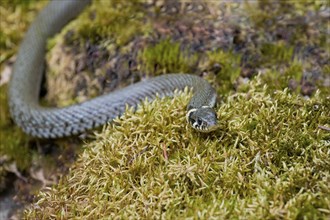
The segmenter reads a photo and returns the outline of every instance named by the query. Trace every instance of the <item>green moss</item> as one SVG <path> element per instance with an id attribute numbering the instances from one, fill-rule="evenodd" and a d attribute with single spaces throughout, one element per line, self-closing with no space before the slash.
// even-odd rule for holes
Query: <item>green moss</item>
<path id="1" fill-rule="evenodd" d="M 282 42 L 279 42 L 275 44 L 264 43 L 266 44 L 261 45 L 260 51 L 262 56 L 261 61 L 264 65 L 265 66 L 279 65 L 284 63 L 284 64 L 292 62 L 293 56 L 294 47 L 290 46 L 287 45 Z"/>
<path id="2" fill-rule="evenodd" d="M 296 83 L 296 87 L 291 89 L 292 92 L 299 93 L 300 91 L 300 87 L 299 82 L 302 77 L 303 73 L 303 64 L 296 60 L 293 62 L 288 66 L 282 66 L 282 69 L 280 73 L 279 71 L 272 69 L 270 69 L 261 75 L 261 80 L 268 85 L 268 90 L 270 93 L 275 91 L 278 90 L 282 90 L 288 87 L 290 82 L 290 80 Z"/>
<path id="3" fill-rule="evenodd" d="M 0 66 L 7 59 L 11 57 L 17 50 L 19 43 L 23 36 L 29 24 L 33 19 L 36 15 L 39 10 L 48 2 L 44 1 L 28 0 L 29 1 L 21 0 L 17 0 L 13 1 L 5 0 L 1 1 L 0 10 L 1 21 L 0 24 L 0 52 L 1 50 L 0 59 Z"/>
<path id="4" fill-rule="evenodd" d="M 270 4 L 270 1 L 262 1 L 260 0 L 256 2 L 249 1 L 244 2 L 245 10 L 248 14 L 249 18 L 256 28 L 262 28 L 266 27 L 265 21 L 268 20 L 274 21 L 275 20 L 275 16 L 267 10 L 260 10 L 268 7 L 264 6 Z M 275 10 L 272 12 L 275 13 Z"/>
<path id="5" fill-rule="evenodd" d="M 38 0 L 3 0 L 1 1 L 2 5 L 2 6 L 11 7 L 23 6 L 27 6 L 31 4 L 36 2 Z"/>
<path id="6" fill-rule="evenodd" d="M 158 75 L 166 73 L 184 73 L 191 72 L 196 64 L 198 58 L 197 54 L 189 54 L 189 51 L 186 49 L 182 49 L 180 43 L 173 43 L 170 39 L 166 39 L 161 41 L 155 45 L 149 46 L 144 49 L 139 55 L 138 58 L 141 63 L 141 71 L 149 75 Z"/>
<path id="7" fill-rule="evenodd" d="M 328 94 L 329 96 L 329 84 L 328 86 L 329 82 L 328 81 L 328 84 L 327 84 L 323 81 L 319 80 L 317 83 L 318 88 L 320 89 L 323 94 L 327 95 Z M 322 71 L 324 75 L 324 76 L 328 77 L 328 80 L 330 80 L 329 77 L 330 79 L 330 64 L 327 64 L 323 66 Z"/>
<path id="8" fill-rule="evenodd" d="M 291 94 L 286 90 L 270 94 L 259 77 L 248 84 L 250 93 L 237 93 L 228 97 L 227 101 L 217 110 L 220 121 L 220 129 L 210 134 L 201 134 L 191 130 L 185 122 L 185 106 L 188 102 L 190 95 L 186 92 L 177 96 L 173 99 L 164 99 L 149 103 L 145 103 L 134 113 L 130 110 L 113 124 L 104 129 L 103 133 L 97 135 L 97 140 L 87 145 L 84 152 L 72 168 L 71 173 L 49 191 L 40 193 L 38 202 L 24 213 L 26 219 L 44 218 L 86 218 L 95 219 L 106 218 L 181 219 L 192 218 L 205 219 L 216 218 L 237 219 L 241 218 L 250 219 L 294 219 L 307 216 L 313 219 L 324 219 L 330 214 L 329 168 L 329 132 L 317 128 L 320 125 L 329 127 L 330 102 L 321 98 L 317 92 L 312 99 L 306 100 Z"/>
<path id="9" fill-rule="evenodd" d="M 330 64 L 326 64 L 328 65 L 324 65 L 323 70 L 322 69 L 323 73 L 327 76 L 330 76 Z"/>
<path id="10" fill-rule="evenodd" d="M 292 79 L 299 80 L 301 79 L 303 70 L 303 66 L 302 63 L 296 60 L 294 60 L 294 61 L 290 63 L 290 65 L 286 68 L 285 72 L 285 76 L 286 75 L 288 79 Z"/>
<path id="11" fill-rule="evenodd" d="M 14 125 L 10 117 L 9 112 L 7 101 L 7 86 L 1 86 L 0 89 L 0 147 L 0 151 L 2 156 L 6 156 L 9 161 L 15 161 L 16 164 L 19 170 L 23 170 L 29 167 L 31 160 L 31 153 L 28 148 L 28 139 L 18 127 Z"/>
<path id="12" fill-rule="evenodd" d="M 84 44 L 86 41 L 94 43 L 102 41 L 113 42 L 120 46 L 124 45 L 132 39 L 132 37 L 139 34 L 148 32 L 150 26 L 145 21 L 143 8 L 138 0 L 132 1 L 93 1 L 92 5 L 86 9 L 86 11 L 80 15 L 80 19 L 72 23 L 72 24 L 65 28 L 65 30 L 76 30 L 68 35 L 67 34 L 66 41 L 67 44 L 71 44 L 76 41 L 81 42 Z"/>
<path id="13" fill-rule="evenodd" d="M 284 7 L 288 8 L 288 6 L 295 8 L 296 10 L 302 14 L 306 13 L 311 10 L 314 11 L 320 10 L 323 7 L 327 5 L 329 6 L 329 2 L 325 1 L 304 0 L 303 0 L 301 1 L 296 1 L 280 2 L 283 9 Z"/>
<path id="14" fill-rule="evenodd" d="M 241 56 L 232 52 L 226 52 L 222 50 L 210 52 L 207 53 L 207 59 L 206 68 L 211 69 L 216 65 L 218 65 L 218 70 L 214 73 L 213 77 L 211 76 L 208 78 L 217 86 L 217 90 L 218 94 L 227 94 L 234 90 L 236 81 L 239 76 L 241 72 L 240 61 L 241 63 Z"/>

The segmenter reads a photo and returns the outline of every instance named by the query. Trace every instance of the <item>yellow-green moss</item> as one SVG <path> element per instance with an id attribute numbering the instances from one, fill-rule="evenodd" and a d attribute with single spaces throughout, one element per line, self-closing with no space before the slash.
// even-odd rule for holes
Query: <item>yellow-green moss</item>
<path id="1" fill-rule="evenodd" d="M 15 1 L 7 0 L 2 0 L 0 6 L 0 17 L 1 15 L 0 24 L 0 52 L 1 50 L 0 59 L 0 65 L 7 59 L 11 57 L 17 50 L 19 43 L 23 36 L 29 24 L 33 19 L 38 11 L 48 2 L 44 1 L 28 0 L 29 1 L 21 0 L 13 0 Z"/>
<path id="2" fill-rule="evenodd" d="M 194 66 L 196 66 L 197 61 L 198 57 L 197 54 L 190 54 L 188 49 L 182 49 L 180 44 L 172 42 L 169 38 L 161 41 L 155 45 L 147 46 L 139 55 L 139 59 L 141 63 L 141 71 L 149 75 L 158 75 L 166 73 L 183 73 L 192 72 Z"/>
<path id="3" fill-rule="evenodd" d="M 275 219 L 279 218 L 294 219 L 306 217 L 310 219 L 326 218 L 330 213 L 329 161 L 330 132 L 317 128 L 321 125 L 330 127 L 329 114 L 330 105 L 329 100 L 320 98 L 318 93 L 311 99 L 305 100 L 284 90 L 268 95 L 266 86 L 258 78 L 249 84 L 249 93 L 239 93 L 229 96 L 227 100 L 218 110 L 220 129 L 210 134 L 198 134 L 185 124 L 185 109 L 189 96 L 186 92 L 172 99 L 158 100 L 150 104 L 144 103 L 135 113 L 129 111 L 115 123 L 104 129 L 103 133 L 97 135 L 97 140 L 87 145 L 84 152 L 75 164 L 69 175 L 63 178 L 60 184 L 45 192 L 40 192 L 38 202 L 25 212 L 25 219 L 44 218 L 79 218 L 98 219 L 102 218 L 133 219 L 182 219 L 186 218 L 203 219 L 217 218 L 234 219 L 238 218 L 253 219 Z"/>
<path id="4" fill-rule="evenodd" d="M 303 15 L 309 11 L 311 10 L 314 11 L 318 10 L 327 5 L 329 5 L 329 2 L 325 1 L 304 0 L 303 0 L 299 1 L 286 1 L 288 2 L 282 1 L 280 2 L 282 8 L 287 8 L 285 9 L 290 10 L 291 6 L 292 8 L 296 9 L 296 11 L 302 15 Z M 288 7 L 289 5 L 290 7 Z"/>

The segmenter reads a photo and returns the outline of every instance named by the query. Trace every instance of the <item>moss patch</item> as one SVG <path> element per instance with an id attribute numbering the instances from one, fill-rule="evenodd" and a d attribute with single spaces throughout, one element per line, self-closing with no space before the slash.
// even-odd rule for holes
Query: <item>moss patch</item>
<path id="1" fill-rule="evenodd" d="M 282 42 L 278 42 L 277 44 L 268 44 L 266 43 L 261 46 L 261 52 L 262 58 L 261 63 L 267 64 L 270 65 L 275 65 L 275 64 L 279 65 L 284 63 L 285 64 L 291 62 L 293 58 L 293 50 L 294 48 L 292 46 L 286 45 Z"/>
<path id="2" fill-rule="evenodd" d="M 73 28 L 74 31 L 67 34 L 65 39 L 67 44 L 76 44 L 76 42 L 86 43 L 87 41 L 94 43 L 104 39 L 108 39 L 108 41 L 113 41 L 120 46 L 122 46 L 129 42 L 133 36 L 147 31 L 148 27 L 144 22 L 144 16 L 142 4 L 138 0 L 130 1 L 119 1 L 113 0 L 111 1 L 93 1 L 91 5 L 80 17 L 79 22 L 75 22 L 70 26 L 67 27 L 67 29 Z"/>
<path id="3" fill-rule="evenodd" d="M 318 88 L 325 93 L 329 83 L 323 84 L 317 81 L 326 81 L 330 78 L 325 68 L 328 64 L 330 47 L 327 34 L 328 24 L 328 9 L 330 5 L 328 1 L 282 1 L 278 2 L 274 1 L 263 1 L 245 2 L 245 11 L 248 15 L 249 23 L 254 31 L 244 28 L 250 35 L 249 39 L 254 43 L 248 42 L 249 51 L 247 56 L 248 64 L 253 68 L 257 68 L 255 72 L 260 72 L 265 73 L 264 82 L 277 89 L 283 89 L 286 85 L 293 91 L 298 92 L 306 96 L 311 96 Z M 291 77 L 293 73 L 296 77 Z M 276 85 L 272 85 L 274 81 Z"/>
<path id="4" fill-rule="evenodd" d="M 12 1 L 8 0 L 2 0 L 0 7 L 0 14 L 2 19 L 0 19 L 0 48 L 1 52 L 0 57 L 0 65 L 9 58 L 15 53 L 18 47 L 19 43 L 23 36 L 28 26 L 35 16 L 38 11 L 45 5 L 47 4 L 47 1 L 43 1 L 29 0 L 28 1 L 22 0 L 16 0 Z"/>
<path id="5" fill-rule="evenodd" d="M 148 75 L 158 75 L 166 73 L 183 73 L 192 72 L 194 66 L 196 66 L 198 57 L 197 54 L 189 54 L 189 51 L 186 49 L 182 49 L 179 43 L 174 43 L 167 39 L 161 41 L 155 45 L 146 47 L 140 54 L 139 58 L 141 62 L 141 71 L 146 73 Z"/>
<path id="6" fill-rule="evenodd" d="M 241 56 L 230 51 L 226 52 L 222 50 L 207 52 L 207 59 L 206 65 L 213 74 L 212 77 L 208 77 L 212 82 L 217 85 L 217 93 L 223 95 L 229 94 L 230 92 L 234 91 L 236 80 L 240 76 L 241 70 L 240 64 L 241 60 Z"/>
<path id="7" fill-rule="evenodd" d="M 49 191 L 39 194 L 39 201 L 25 213 L 27 219 L 56 217 L 54 218 L 124 218 L 167 219 L 192 217 L 206 219 L 213 217 L 259 219 L 282 218 L 296 219 L 304 216 L 312 219 L 325 218 L 330 214 L 329 162 L 330 132 L 318 128 L 320 125 L 330 127 L 329 115 L 330 104 L 329 100 L 320 98 L 318 93 L 311 99 L 305 100 L 284 90 L 269 95 L 265 87 L 259 78 L 248 84 L 250 93 L 239 93 L 229 96 L 227 101 L 219 109 L 220 129 L 210 135 L 198 134 L 186 126 L 184 108 L 189 98 L 187 91 L 172 99 L 165 99 L 143 104 L 135 113 L 129 111 L 121 118 L 104 130 L 95 141 L 87 145 L 85 150 L 72 169 L 71 173 Z"/>
<path id="8" fill-rule="evenodd" d="M 303 73 L 303 66 L 300 62 L 296 61 L 295 61 L 285 66 L 283 66 L 281 71 L 277 71 L 272 69 L 267 70 L 264 74 L 261 75 L 261 79 L 268 85 L 268 91 L 271 92 L 277 90 L 282 90 L 286 88 L 290 87 L 290 91 L 295 92 L 300 91 L 300 87 L 298 83 L 298 82 L 301 78 Z M 295 83 L 294 85 L 290 85 L 289 86 L 290 82 Z"/>

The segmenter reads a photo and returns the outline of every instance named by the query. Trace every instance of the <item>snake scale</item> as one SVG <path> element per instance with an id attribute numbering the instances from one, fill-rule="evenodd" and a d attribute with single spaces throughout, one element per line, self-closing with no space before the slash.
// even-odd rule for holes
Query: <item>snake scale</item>
<path id="1" fill-rule="evenodd" d="M 143 100 L 147 97 L 150 100 L 154 99 L 157 95 L 161 97 L 166 96 L 172 96 L 175 90 L 182 90 L 186 87 L 191 87 L 193 91 L 193 96 L 190 101 L 187 108 L 187 120 L 190 125 L 197 130 L 207 132 L 212 130 L 216 127 L 217 121 L 216 114 L 213 108 L 216 101 L 216 92 L 207 81 L 195 75 L 183 74 L 168 74 L 142 81 L 124 88 L 96 98 L 75 105 L 59 108 L 42 107 L 39 103 L 39 97 L 40 87 L 44 66 L 44 61 L 47 39 L 61 30 L 63 26 L 75 17 L 89 4 L 89 0 L 68 0 L 64 1 L 51 1 L 40 13 L 30 27 L 25 36 L 21 44 L 13 70 L 9 87 L 9 102 L 10 112 L 13 119 L 26 133 L 32 136 L 42 138 L 58 138 L 78 134 L 87 130 L 104 124 L 121 115 L 125 110 L 127 105 L 135 107 Z"/>

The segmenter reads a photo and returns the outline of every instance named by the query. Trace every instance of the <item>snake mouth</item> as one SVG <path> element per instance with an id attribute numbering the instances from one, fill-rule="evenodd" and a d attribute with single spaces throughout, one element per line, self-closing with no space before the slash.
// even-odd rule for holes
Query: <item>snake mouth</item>
<path id="1" fill-rule="evenodd" d="M 219 126 L 218 125 L 208 126 L 207 127 L 203 126 L 194 126 L 193 124 L 189 124 L 191 125 L 193 129 L 197 130 L 198 132 L 207 133 L 212 132 L 218 129 Z"/>
<path id="2" fill-rule="evenodd" d="M 214 131 L 219 127 L 217 123 L 217 120 L 216 115 L 212 108 L 208 106 L 202 106 L 202 107 L 198 109 L 194 108 L 188 111 L 186 115 L 186 119 L 189 125 L 198 132 L 207 133 Z"/>

